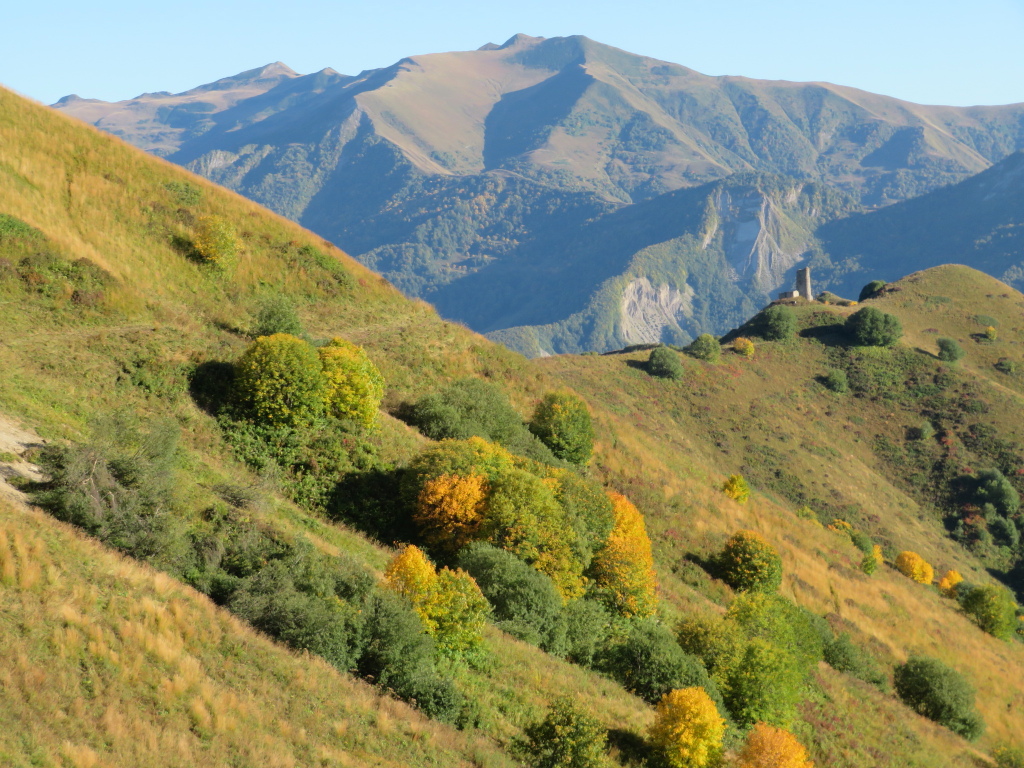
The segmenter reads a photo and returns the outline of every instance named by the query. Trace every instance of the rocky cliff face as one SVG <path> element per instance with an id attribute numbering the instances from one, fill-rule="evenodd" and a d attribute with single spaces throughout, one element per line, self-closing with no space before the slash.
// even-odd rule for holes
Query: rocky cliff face
<path id="1" fill-rule="evenodd" d="M 623 341 L 629 344 L 655 344 L 666 341 L 666 330 L 689 326 L 693 316 L 693 289 L 685 284 L 682 291 L 666 284 L 655 287 L 646 276 L 629 281 L 622 295 L 619 324 Z"/>

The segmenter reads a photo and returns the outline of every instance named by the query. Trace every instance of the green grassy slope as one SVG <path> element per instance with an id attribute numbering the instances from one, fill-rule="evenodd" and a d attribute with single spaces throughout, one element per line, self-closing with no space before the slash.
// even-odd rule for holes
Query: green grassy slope
<path id="1" fill-rule="evenodd" d="M 915 715 L 890 696 L 819 664 L 795 729 L 819 763 L 838 766 L 973 766 L 976 753 L 1017 735 L 1023 693 L 1005 681 L 1024 679 L 1022 647 L 986 636 L 937 593 L 885 568 L 870 580 L 857 570 L 860 554 L 845 537 L 797 517 L 791 489 L 745 468 L 744 447 L 772 441 L 794 451 L 784 465 L 827 501 L 835 494 L 864 514 L 854 519 L 882 540 L 984 579 L 981 559 L 951 542 L 922 495 L 891 482 L 898 477 L 867 448 L 873 429 L 894 433 L 895 404 L 860 397 L 838 402 L 815 383 L 830 348 L 812 339 L 761 347 L 752 362 L 734 356 L 715 367 L 688 362 L 688 381 L 672 385 L 649 377 L 639 366 L 644 353 L 526 360 L 457 325 L 444 322 L 425 304 L 408 301 L 376 276 L 290 222 L 58 115 L 0 91 L 0 212 L 36 226 L 57 258 L 0 282 L 0 410 L 55 440 L 88 438 L 91 418 L 118 409 L 175 420 L 182 430 L 182 461 L 174 494 L 181 508 L 193 515 L 215 503 L 223 485 L 256 487 L 262 502 L 244 510 L 248 517 L 289 537 L 304 537 L 324 554 L 350 557 L 379 572 L 392 554 L 358 532 L 286 501 L 271 478 L 255 477 L 232 456 L 216 424 L 188 394 L 190 374 L 199 364 L 234 360 L 245 346 L 261 298 L 271 291 L 292 296 L 312 337 L 342 336 L 364 345 L 389 382 L 384 408 L 390 412 L 458 376 L 474 375 L 500 383 L 520 411 L 527 414 L 543 393 L 567 384 L 589 399 L 599 432 L 592 474 L 627 495 L 644 511 L 654 541 L 665 623 L 693 610 L 722 612 L 732 592 L 694 564 L 738 528 L 757 528 L 781 550 L 786 569 L 783 593 L 849 631 L 886 666 L 922 649 L 961 669 L 976 685 L 989 732 L 975 747 Z M 10 673 L 20 695 L 16 718 L 35 718 L 30 691 L 48 660 L 63 692 L 52 704 L 70 714 L 27 743 L 4 744 L 15 760 L 27 763 L 35 749 L 53 764 L 118 764 L 146 730 L 124 711 L 139 702 L 157 712 L 163 737 L 225 763 L 263 745 L 296 762 L 330 748 L 343 752 L 333 764 L 415 759 L 422 764 L 509 764 L 511 744 L 557 695 L 576 690 L 605 726 L 625 733 L 616 760 L 626 762 L 630 737 L 643 734 L 653 710 L 611 681 L 489 629 L 492 664 L 458 672 L 457 685 L 480 704 L 479 727 L 460 732 L 430 724 L 315 660 L 294 655 L 245 629 L 191 590 L 106 553 L 40 513 L 5 512 L 10 569 L 0 597 L 40 624 L 13 619 L 0 624 L 8 646 L 26 649 Z M 1011 304 L 982 275 L 955 272 L 926 277 L 879 301 L 950 334 L 965 332 L 972 302 L 999 319 L 1007 349 L 1015 351 Z M 167 643 L 199 659 L 212 680 L 162 667 L 189 695 L 164 714 L 157 676 L 132 677 L 133 659 L 148 658 L 122 625 L 159 620 L 161 603 L 175 600 L 183 613 L 166 624 Z M 233 222 L 243 243 L 236 266 L 222 272 L 201 268 L 180 252 L 197 216 L 213 214 Z M 318 687 L 354 691 L 343 714 L 321 722 L 298 704 L 279 706 L 299 672 Z M 386 413 L 371 450 L 400 466 L 428 441 Z M 229 627 L 236 643 L 260 650 L 239 656 L 186 632 L 196 624 Z M 754 480 L 755 498 L 742 507 L 719 492 L 724 475 L 740 468 Z M 239 738 L 241 733 L 266 734 L 262 712 L 288 712 L 281 741 Z M 927 302 L 929 278 L 950 285 L 947 301 Z M 981 358 L 969 357 L 963 373 L 986 384 Z M 74 693 L 100 680 L 101 705 Z M 311 261 L 303 245 L 315 245 L 336 262 Z M 259 678 L 258 707 L 242 694 Z M 69 265 L 85 257 L 110 274 Z M 203 192 L 197 199 L 173 184 L 187 181 Z M 1016 389 L 1006 388 L 1006 413 L 1016 407 Z M 914 326 L 908 339 L 928 338 L 927 325 Z M 62 600 L 78 612 L 61 619 Z M 158 604 L 147 620 L 146 599 Z"/>

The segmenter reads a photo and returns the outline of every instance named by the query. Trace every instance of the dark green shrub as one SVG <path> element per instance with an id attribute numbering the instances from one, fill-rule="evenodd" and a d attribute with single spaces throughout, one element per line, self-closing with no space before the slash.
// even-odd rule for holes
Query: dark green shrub
<path id="1" fill-rule="evenodd" d="M 536 408 L 529 426 L 530 431 L 542 441 L 551 451 L 558 458 L 579 466 L 585 466 L 589 461 L 593 450 L 594 434 L 591 417 L 586 404 L 579 396 L 569 392 L 555 392 L 545 395 Z"/>
<path id="2" fill-rule="evenodd" d="M 725 688 L 725 703 L 730 713 L 740 726 L 748 726 L 759 721 L 786 729 L 796 716 L 796 707 L 800 700 L 800 690 L 804 676 L 799 664 L 790 653 L 765 640 L 755 638 L 749 644 L 735 667 L 730 671 Z"/>
<path id="3" fill-rule="evenodd" d="M 1007 358 L 1002 358 L 994 364 L 995 368 L 1001 372 L 1010 375 L 1015 374 L 1017 367 L 1014 361 Z"/>
<path id="4" fill-rule="evenodd" d="M 577 556 L 585 568 L 589 565 L 595 552 L 605 544 L 614 525 L 614 508 L 611 499 L 599 483 L 582 477 L 571 469 L 551 469 L 550 474 L 557 482 L 555 497 L 565 514 L 565 518 L 574 531 L 573 546 Z"/>
<path id="5" fill-rule="evenodd" d="M 548 463 L 557 463 L 550 449 L 531 433 L 502 390 L 495 385 L 477 378 L 470 377 L 455 381 L 439 392 L 424 397 L 406 409 L 403 418 L 431 439 L 440 440 L 449 438 L 463 440 L 475 436 L 500 444 L 514 453 Z"/>
<path id="6" fill-rule="evenodd" d="M 594 717 L 569 696 L 554 701 L 543 720 L 526 727 L 524 751 L 530 765 L 536 768 L 600 768 L 607 764 L 605 756 L 607 732 Z"/>
<path id="7" fill-rule="evenodd" d="M 612 620 L 611 613 L 600 603 L 593 600 L 575 600 L 564 607 L 563 614 L 565 629 L 565 640 L 566 656 L 569 660 L 586 667 L 592 666 L 599 651 L 604 645 L 610 631 Z"/>
<path id="8" fill-rule="evenodd" d="M 823 378 L 823 383 L 825 387 L 832 391 L 840 394 L 848 392 L 849 388 L 848 380 L 845 371 L 838 369 L 831 369 Z"/>
<path id="9" fill-rule="evenodd" d="M 946 337 L 937 338 L 938 354 L 938 358 L 945 362 L 954 363 L 960 360 L 965 356 L 965 352 L 956 340 Z"/>
<path id="10" fill-rule="evenodd" d="M 797 328 L 797 317 L 792 308 L 784 305 L 772 305 L 763 312 L 761 318 L 761 334 L 765 339 L 775 341 L 789 339 L 795 335 Z"/>
<path id="11" fill-rule="evenodd" d="M 600 662 L 600 667 L 621 683 L 625 688 L 651 704 L 658 702 L 665 694 L 672 690 L 696 686 L 703 688 L 721 709 L 722 699 L 717 687 L 710 678 L 700 659 L 682 650 L 669 630 L 651 620 L 645 620 L 637 623 L 625 640 L 607 649 Z"/>
<path id="12" fill-rule="evenodd" d="M 922 656 L 913 656 L 906 663 L 896 667 L 894 675 L 895 689 L 901 700 L 919 714 L 944 726 L 967 739 L 976 740 L 984 731 L 984 722 L 974 706 L 975 691 L 960 673 L 936 659 Z"/>
<path id="13" fill-rule="evenodd" d="M 304 331 L 301 321 L 297 314 L 294 302 L 286 294 L 273 294 L 262 301 L 256 316 L 252 334 L 256 337 L 277 334 L 288 334 L 298 337 L 302 335 Z"/>
<path id="14" fill-rule="evenodd" d="M 873 280 L 863 287 L 858 297 L 858 302 L 861 302 L 867 299 L 875 297 L 882 289 L 886 287 L 887 283 L 881 280 Z"/>
<path id="15" fill-rule="evenodd" d="M 658 346 L 651 351 L 647 364 L 647 372 L 653 376 L 673 380 L 681 380 L 684 375 L 684 369 L 677 353 L 673 350 L 666 346 Z"/>
<path id="16" fill-rule="evenodd" d="M 848 633 L 843 633 L 824 644 L 824 660 L 835 670 L 849 674 L 884 690 L 888 682 L 884 673 L 869 653 L 853 643 Z"/>
<path id="17" fill-rule="evenodd" d="M 959 592 L 959 601 L 966 614 L 984 631 L 998 638 L 1006 640 L 1012 639 L 1017 627 L 1016 604 L 1010 591 L 1004 587 L 993 585 L 974 586 Z"/>
<path id="18" fill-rule="evenodd" d="M 879 346 L 890 347 L 895 345 L 901 337 L 903 332 L 899 320 L 895 316 L 881 311 L 873 307 L 864 307 L 846 319 L 845 325 L 847 330 L 854 338 L 857 344 L 863 346 Z"/>
<path id="19" fill-rule="evenodd" d="M 721 346 L 718 340 L 709 334 L 705 333 L 697 337 L 686 349 L 689 354 L 697 359 L 711 363 L 715 363 L 719 361 L 721 354 Z"/>
<path id="20" fill-rule="evenodd" d="M 235 376 L 233 386 L 233 399 L 239 411 L 259 423 L 275 426 L 295 426 L 308 423 L 323 412 L 325 385 L 320 357 L 309 343 L 288 334 L 276 334 L 256 339 L 235 365 Z"/>
<path id="21" fill-rule="evenodd" d="M 854 529 L 849 532 L 849 534 L 851 541 L 859 550 L 865 554 L 871 554 L 873 551 L 873 543 L 870 537 L 862 531 Z"/>
<path id="22" fill-rule="evenodd" d="M 1012 516 L 1017 512 L 1020 506 L 1020 496 L 1012 484 L 998 469 L 993 468 L 978 472 L 975 485 L 974 500 L 978 505 L 991 504 L 1002 516 Z"/>
<path id="23" fill-rule="evenodd" d="M 730 538 L 716 560 L 718 570 L 722 579 L 736 590 L 770 593 L 777 591 L 782 581 L 782 561 L 776 550 L 759 535 L 751 531 L 739 531 Z"/>
<path id="24" fill-rule="evenodd" d="M 562 616 L 562 599 L 553 581 L 512 554 L 482 542 L 475 542 L 462 549 L 457 559 L 457 565 L 472 576 L 491 605 L 497 625 L 514 636 L 558 655 L 564 654 L 566 626 Z"/>

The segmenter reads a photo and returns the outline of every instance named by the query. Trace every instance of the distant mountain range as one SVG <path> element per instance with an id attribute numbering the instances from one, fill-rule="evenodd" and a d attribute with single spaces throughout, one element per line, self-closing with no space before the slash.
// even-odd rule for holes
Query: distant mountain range
<path id="1" fill-rule="evenodd" d="M 349 77 L 328 69 L 302 76 L 278 62 L 179 94 L 151 93 L 118 104 L 67 96 L 54 106 L 207 177 L 310 227 L 381 273 L 407 293 L 431 301 L 444 313 L 529 354 L 610 349 L 641 341 L 684 340 L 704 331 L 724 332 L 789 281 L 797 264 L 821 265 L 822 287 L 870 272 L 871 258 L 859 251 L 838 221 L 822 235 L 837 252 L 823 252 L 815 230 L 844 216 L 916 197 L 985 170 L 1024 146 L 1024 104 L 966 108 L 921 106 L 836 85 L 706 76 L 681 66 L 638 56 L 578 36 L 546 39 L 516 35 L 501 46 L 489 44 L 477 51 L 424 55 Z M 856 269 L 846 263 L 854 250 L 861 258 Z"/>

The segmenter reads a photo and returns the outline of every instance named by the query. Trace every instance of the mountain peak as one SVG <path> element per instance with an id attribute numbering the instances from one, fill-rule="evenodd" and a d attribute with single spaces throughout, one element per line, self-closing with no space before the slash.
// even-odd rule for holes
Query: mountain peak
<path id="1" fill-rule="evenodd" d="M 533 44 L 544 41 L 545 37 L 534 37 L 521 33 L 517 33 L 511 37 L 498 48 L 505 49 L 522 45 L 526 45 Z"/>

